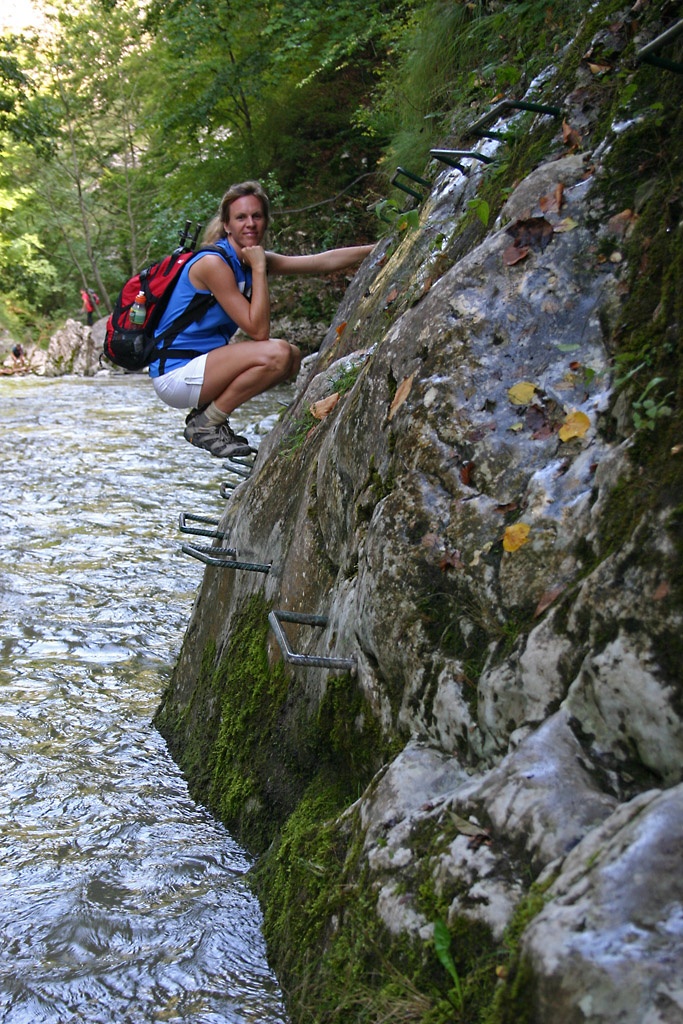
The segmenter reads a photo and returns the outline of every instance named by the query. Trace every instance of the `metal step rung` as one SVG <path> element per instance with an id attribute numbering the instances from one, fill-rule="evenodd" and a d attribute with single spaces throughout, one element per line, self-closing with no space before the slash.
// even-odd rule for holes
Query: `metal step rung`
<path id="1" fill-rule="evenodd" d="M 430 156 L 460 171 L 463 175 L 467 176 L 469 173 L 469 169 L 460 163 L 455 157 L 450 154 L 450 151 L 442 150 L 430 150 Z"/>
<path id="2" fill-rule="evenodd" d="M 400 176 L 404 176 L 427 189 L 431 189 L 431 183 L 417 175 L 399 166 L 391 180 L 391 184 L 402 190 L 408 194 L 419 200 L 423 198 L 422 194 L 414 189 L 398 180 Z"/>
<path id="3" fill-rule="evenodd" d="M 220 487 L 220 496 L 226 500 L 231 497 L 231 493 L 239 484 L 231 481 L 224 481 Z M 225 493 L 226 491 L 230 492 L 230 493 Z"/>
<path id="4" fill-rule="evenodd" d="M 638 60 L 659 67 L 679 73 L 683 73 L 683 64 L 679 62 L 669 60 L 655 55 L 656 51 L 679 35 L 683 28 L 683 18 L 639 50 L 636 55 Z"/>
<path id="5" fill-rule="evenodd" d="M 237 457 L 232 457 L 234 458 L 224 460 L 224 465 L 232 472 L 238 475 L 246 478 L 250 476 L 255 460 L 245 461 Z"/>
<path id="6" fill-rule="evenodd" d="M 496 133 L 486 133 L 482 129 L 494 123 L 507 112 L 513 110 L 522 110 L 551 115 L 558 118 L 562 112 L 560 108 L 530 101 L 506 99 L 502 101 L 470 125 L 466 130 L 466 135 L 471 135 L 497 138 L 501 137 Z"/>
<path id="7" fill-rule="evenodd" d="M 487 165 L 494 162 L 494 158 L 487 156 L 476 151 L 458 150 L 432 149 L 429 154 L 436 159 L 450 164 L 452 160 L 469 159 L 475 159 Z M 450 165 L 456 166 L 454 163 Z"/>
<path id="8" fill-rule="evenodd" d="M 266 573 L 270 571 L 272 564 L 244 562 L 235 559 L 236 550 L 232 548 L 220 548 L 211 546 L 191 545 L 182 544 L 182 551 L 206 564 L 219 567 Z"/>
<path id="9" fill-rule="evenodd" d="M 188 526 L 187 521 L 202 523 L 217 527 L 220 521 L 219 519 L 202 515 L 181 512 L 179 516 L 179 528 L 181 532 L 224 540 L 225 532 L 217 529 L 210 530 L 205 528 Z"/>
<path id="10" fill-rule="evenodd" d="M 340 658 L 308 655 L 292 652 L 281 624 L 282 621 L 321 627 L 327 625 L 328 620 L 327 616 L 322 616 L 278 610 L 272 610 L 268 617 L 269 623 L 274 632 L 285 661 L 298 665 L 321 667 L 349 671 L 352 675 L 356 675 L 357 667 L 355 658 Z"/>

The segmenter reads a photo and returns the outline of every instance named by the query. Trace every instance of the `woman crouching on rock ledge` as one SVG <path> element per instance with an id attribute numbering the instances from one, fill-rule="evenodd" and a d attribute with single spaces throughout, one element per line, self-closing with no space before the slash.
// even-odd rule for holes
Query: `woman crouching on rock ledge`
<path id="1" fill-rule="evenodd" d="M 150 366 L 150 377 L 161 400 L 175 408 L 190 408 L 183 436 L 191 443 L 220 458 L 250 454 L 251 449 L 246 438 L 235 435 L 227 419 L 234 410 L 249 399 L 297 375 L 302 357 L 298 349 L 285 340 L 270 338 L 270 303 L 267 276 L 321 274 L 345 269 L 363 260 L 375 246 L 369 245 L 351 246 L 303 256 L 289 256 L 266 251 L 260 246 L 269 223 L 269 201 L 260 183 L 249 181 L 231 186 L 222 198 L 218 214 L 207 227 L 202 244 L 216 246 L 216 251 L 200 252 L 184 266 L 155 334 L 160 337 L 197 296 L 212 295 L 216 301 L 198 320 L 185 328 Z M 239 327 L 251 340 L 227 344 Z"/>

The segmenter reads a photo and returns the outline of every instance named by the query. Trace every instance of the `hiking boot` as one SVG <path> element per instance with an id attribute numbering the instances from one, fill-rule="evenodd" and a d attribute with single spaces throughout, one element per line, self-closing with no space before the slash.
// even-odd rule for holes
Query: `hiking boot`
<path id="1" fill-rule="evenodd" d="M 232 442 L 240 442 L 241 444 L 248 445 L 249 443 L 248 438 L 235 434 L 229 424 L 229 420 L 226 420 L 221 426 L 217 427 L 218 430 L 222 430 L 226 427 L 229 438 Z M 204 410 L 201 410 L 196 408 L 189 411 L 185 419 L 185 424 L 189 426 L 192 420 Z"/>
<path id="2" fill-rule="evenodd" d="M 189 416 L 184 432 L 185 439 L 195 446 L 207 450 L 214 456 L 220 458 L 226 458 L 251 455 L 252 450 L 246 438 L 242 438 L 234 434 L 227 421 L 220 426 L 212 425 L 199 425 L 194 422 L 194 416 Z"/>
<path id="3" fill-rule="evenodd" d="M 252 452 L 253 450 L 247 438 L 243 436 L 235 434 L 230 425 L 228 419 L 226 422 L 218 428 L 221 435 L 226 437 L 229 442 L 234 444 L 237 443 L 248 446 Z"/>

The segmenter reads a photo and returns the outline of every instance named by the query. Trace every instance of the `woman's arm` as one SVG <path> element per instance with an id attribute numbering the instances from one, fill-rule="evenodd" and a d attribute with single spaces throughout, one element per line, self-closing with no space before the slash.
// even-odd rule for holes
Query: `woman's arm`
<path id="1" fill-rule="evenodd" d="M 206 254 L 190 268 L 189 275 L 191 283 L 198 289 L 210 291 L 230 318 L 253 340 L 268 340 L 270 332 L 270 305 L 266 269 L 266 255 L 260 245 L 243 250 L 244 261 L 250 265 L 252 272 L 252 293 L 250 302 L 240 291 L 233 272 L 229 265 L 218 255 Z"/>
<path id="2" fill-rule="evenodd" d="M 329 250 L 315 254 L 299 256 L 289 256 L 271 252 L 267 252 L 268 273 L 275 275 L 292 275 L 325 274 L 338 270 L 344 269 L 360 262 L 374 249 L 375 245 L 360 245 Z"/>

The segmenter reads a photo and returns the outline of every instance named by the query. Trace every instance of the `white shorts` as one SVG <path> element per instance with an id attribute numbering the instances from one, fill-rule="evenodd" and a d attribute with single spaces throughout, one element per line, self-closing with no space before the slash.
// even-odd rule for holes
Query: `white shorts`
<path id="1" fill-rule="evenodd" d="M 208 352 L 193 359 L 186 364 L 174 370 L 152 379 L 153 386 L 157 395 L 169 406 L 180 409 L 189 409 L 198 407 L 201 388 L 204 380 L 205 368 Z"/>

